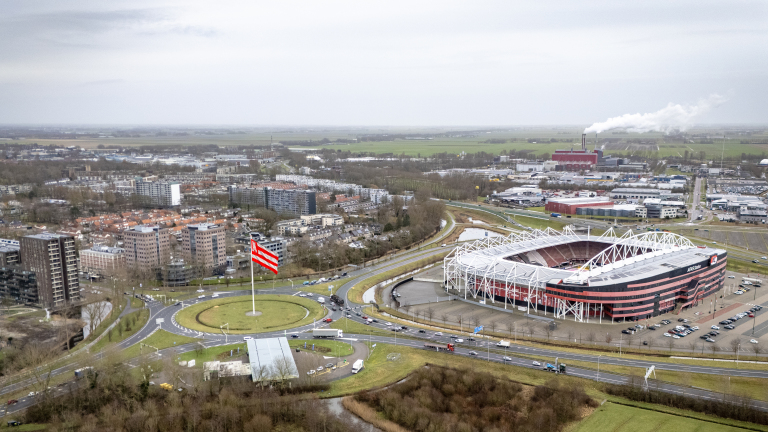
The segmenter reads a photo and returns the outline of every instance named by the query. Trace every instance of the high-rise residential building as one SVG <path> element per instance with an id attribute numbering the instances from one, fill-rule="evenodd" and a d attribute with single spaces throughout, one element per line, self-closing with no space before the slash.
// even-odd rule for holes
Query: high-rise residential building
<path id="1" fill-rule="evenodd" d="M 199 264 L 210 270 L 219 269 L 224 269 L 226 266 L 226 251 L 225 230 L 224 226 L 213 224 L 204 223 L 189 225 L 182 230 L 183 251 L 189 262 Z"/>
<path id="2" fill-rule="evenodd" d="M 80 250 L 80 266 L 83 271 L 94 272 L 100 274 L 110 274 L 121 268 L 125 267 L 126 262 L 125 249 L 121 248 L 96 245 L 90 249 Z"/>
<path id="3" fill-rule="evenodd" d="M 152 205 L 165 206 L 175 206 L 180 205 L 181 198 L 180 189 L 180 184 L 175 182 L 147 181 L 137 179 L 136 184 L 136 194 L 148 197 L 149 201 Z"/>
<path id="4" fill-rule="evenodd" d="M 20 264 L 20 246 L 16 245 L 6 244 L 0 244 L 0 267 L 4 267 L 9 266 L 16 265 Z"/>
<path id="5" fill-rule="evenodd" d="M 228 189 L 231 203 L 237 203 L 241 206 L 252 205 L 250 206 L 265 207 L 281 214 L 291 214 L 299 216 L 316 214 L 316 196 L 315 191 L 296 189 L 276 189 L 269 187 L 261 187 L 253 188 L 230 186 Z"/>
<path id="6" fill-rule="evenodd" d="M 38 300 L 39 304 L 45 307 L 56 307 L 80 301 L 80 291 L 76 245 L 74 237 L 60 234 L 44 233 L 36 235 L 22 237 L 20 244 L 21 261 L 24 271 L 34 272 L 36 277 Z"/>
<path id="7" fill-rule="evenodd" d="M 147 270 L 159 268 L 168 262 L 170 258 L 170 241 L 167 229 L 163 229 L 158 226 L 145 226 L 141 225 L 128 229 L 123 232 L 126 265 L 132 269 L 145 269 Z"/>

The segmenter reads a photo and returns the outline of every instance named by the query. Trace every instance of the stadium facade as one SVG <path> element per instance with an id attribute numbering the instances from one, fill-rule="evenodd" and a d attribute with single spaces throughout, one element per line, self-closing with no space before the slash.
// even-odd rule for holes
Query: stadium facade
<path id="1" fill-rule="evenodd" d="M 725 250 L 695 245 L 684 237 L 670 232 L 627 232 L 619 237 L 612 229 L 599 236 L 576 233 L 570 225 L 560 231 L 551 229 L 514 233 L 506 237 L 487 238 L 457 247 L 444 260 L 445 290 L 465 297 L 482 298 L 505 308 L 517 306 L 552 313 L 557 319 L 572 315 L 576 321 L 603 320 L 638 320 L 680 310 L 697 304 L 723 287 L 727 257 Z"/>

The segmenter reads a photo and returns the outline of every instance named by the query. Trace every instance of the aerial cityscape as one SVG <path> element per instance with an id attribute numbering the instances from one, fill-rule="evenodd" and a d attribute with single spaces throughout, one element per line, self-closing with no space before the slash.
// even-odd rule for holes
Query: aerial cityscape
<path id="1" fill-rule="evenodd" d="M 714 3 L 494 2 L 284 2 L 8 2 L 0 5 L 0 343 L 0 429 L 27 431 L 374 431 L 401 432 L 768 431 L 768 302 L 762 286 L 768 270 L 768 111 L 764 105 L 768 6 L 759 2 Z"/>

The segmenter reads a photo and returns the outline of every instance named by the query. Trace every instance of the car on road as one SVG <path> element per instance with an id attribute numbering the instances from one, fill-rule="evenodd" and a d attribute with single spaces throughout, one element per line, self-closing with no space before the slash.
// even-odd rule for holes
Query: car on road
<path id="1" fill-rule="evenodd" d="M 751 261 L 753 262 L 751 263 L 759 263 L 760 261 L 756 259 Z"/>
<path id="2" fill-rule="evenodd" d="M 470 341 L 475 341 L 477 340 L 473 337 L 468 337 L 467 340 Z"/>
<path id="3" fill-rule="evenodd" d="M 533 361 L 532 364 L 534 366 L 542 366 L 540 365 L 542 364 L 537 361 Z"/>
<path id="4" fill-rule="evenodd" d="M 727 277 L 730 279 L 734 279 L 736 277 L 732 275 L 731 275 Z"/>
<path id="5" fill-rule="evenodd" d="M 315 370 L 309 370 L 308 372 L 307 370 L 307 375 L 312 375 L 316 373 Z"/>
<path id="6" fill-rule="evenodd" d="M 460 338 L 456 338 L 458 339 L 455 339 L 455 343 L 463 343 L 464 341 L 464 340 Z"/>
<path id="7" fill-rule="evenodd" d="M 325 365 L 326 368 L 331 369 L 334 365 L 333 363 L 329 363 Z"/>
<path id="8" fill-rule="evenodd" d="M 12 399 L 7 401 L 7 405 L 14 405 L 19 402 L 17 401 L 19 400 L 13 399 Z"/>
<path id="9" fill-rule="evenodd" d="M 408 330 L 408 327 L 406 326 L 401 326 L 401 329 L 404 330 Z"/>
<path id="10" fill-rule="evenodd" d="M 711 329 L 715 330 L 719 330 L 721 328 L 717 327 L 719 326 L 713 325 L 712 324 Z"/>
<path id="11" fill-rule="evenodd" d="M 316 369 L 318 372 L 324 370 L 324 367 L 322 366 L 318 366 Z"/>
<path id="12" fill-rule="evenodd" d="M 254 339 L 250 336 L 247 336 L 243 337 L 243 340 L 248 341 L 246 340 L 250 340 Z"/>
<path id="13" fill-rule="evenodd" d="M 752 339 L 751 338 L 750 343 L 756 344 L 759 342 L 755 339 Z"/>
<path id="14" fill-rule="evenodd" d="M 298 338 L 299 336 L 299 335 L 295 333 L 291 335 L 291 338 Z"/>
<path id="15" fill-rule="evenodd" d="M 388 323 L 387 321 L 386 326 L 392 326 L 392 325 L 389 321 Z"/>
<path id="16" fill-rule="evenodd" d="M 219 294 L 215 293 L 210 297 L 215 298 L 219 297 Z"/>
<path id="17" fill-rule="evenodd" d="M 422 333 L 426 333 L 426 330 L 421 329 L 417 332 Z"/>
<path id="18" fill-rule="evenodd" d="M 179 306 L 183 303 L 181 302 L 177 302 L 176 301 L 175 306 Z"/>
<path id="19" fill-rule="evenodd" d="M 504 356 L 503 358 L 502 356 L 502 360 L 506 362 L 507 361 L 512 361 L 512 358 L 507 356 Z"/>
<path id="20" fill-rule="evenodd" d="M 363 321 L 364 320 L 367 320 L 368 318 L 368 316 L 362 316 Z"/>
<path id="21" fill-rule="evenodd" d="M 435 335 L 433 336 L 437 336 L 439 337 L 443 336 L 442 332 L 437 332 L 433 334 Z"/>
<path id="22" fill-rule="evenodd" d="M 323 321 L 323 322 L 330 323 L 334 320 L 331 318 L 325 318 Z"/>
<path id="23" fill-rule="evenodd" d="M 199 298 L 197 299 L 204 299 L 205 297 L 205 295 L 201 295 L 197 297 Z"/>
<path id="24" fill-rule="evenodd" d="M 472 356 L 477 356 L 478 354 L 478 353 L 474 351 L 470 351 L 468 354 Z"/>

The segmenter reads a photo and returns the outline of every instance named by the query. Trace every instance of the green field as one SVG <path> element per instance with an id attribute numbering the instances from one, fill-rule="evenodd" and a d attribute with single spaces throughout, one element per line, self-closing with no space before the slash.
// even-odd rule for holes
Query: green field
<path id="1" fill-rule="evenodd" d="M 195 360 L 195 367 L 203 368 L 203 362 L 215 361 L 213 360 L 228 361 L 230 350 L 234 351 L 234 356 L 238 356 L 237 351 L 239 347 L 241 355 L 246 351 L 246 343 L 238 343 L 234 344 L 206 348 L 199 354 L 195 351 L 186 352 L 180 355 L 180 359 L 184 361 Z"/>
<path id="2" fill-rule="evenodd" d="M 607 402 L 588 417 L 580 422 L 572 431 L 577 432 L 607 431 L 618 432 L 652 432 L 663 431 L 686 432 L 732 432 L 748 430 L 732 426 L 649 410 Z"/>
<path id="3" fill-rule="evenodd" d="M 304 340 L 289 339 L 289 346 L 292 348 L 298 348 L 303 351 L 314 352 L 330 357 L 343 357 L 352 355 L 355 352 L 350 344 L 334 340 L 321 339 L 304 341 Z M 315 351 L 312 350 L 314 344 Z"/>
<path id="4" fill-rule="evenodd" d="M 246 316 L 246 312 L 252 311 L 252 301 L 246 297 L 238 299 L 226 298 L 210 300 L 185 308 L 177 314 L 176 319 L 179 324 L 190 329 L 206 332 L 221 332 L 220 326 L 228 323 L 229 332 L 235 334 L 241 334 L 280 330 L 300 326 L 322 318 L 325 314 L 324 308 L 315 301 L 295 296 L 279 295 L 259 295 L 256 300 L 256 311 L 261 312 L 260 316 L 252 317 Z"/>

